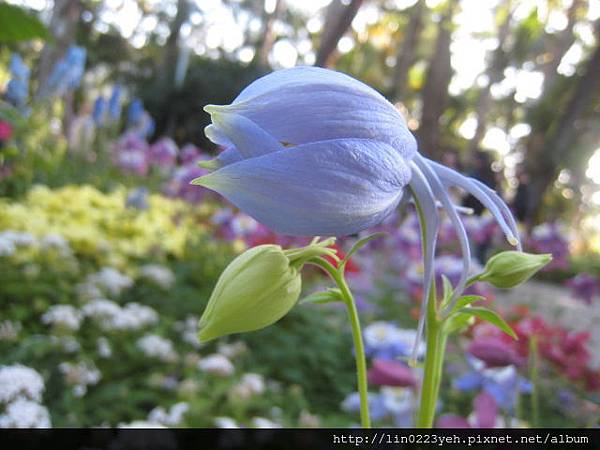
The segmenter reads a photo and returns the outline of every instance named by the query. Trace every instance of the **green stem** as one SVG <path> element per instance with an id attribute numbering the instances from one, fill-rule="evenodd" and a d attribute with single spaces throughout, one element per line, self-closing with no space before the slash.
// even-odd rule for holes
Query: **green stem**
<path id="1" fill-rule="evenodd" d="M 436 294 L 435 276 L 431 282 L 425 320 L 426 354 L 422 383 L 420 403 L 416 421 L 416 426 L 420 428 L 432 428 L 435 417 L 435 412 L 442 376 L 447 337 L 447 333 L 444 329 L 444 319 L 439 318 Z M 421 226 L 423 254 L 426 248 L 425 242 L 427 234 L 427 224 L 422 210 L 416 196 L 413 195 Z"/>
<path id="2" fill-rule="evenodd" d="M 435 291 L 433 288 L 428 302 L 426 322 L 426 355 L 421 392 L 420 408 L 417 417 L 417 427 L 422 428 L 431 428 L 434 422 L 436 405 L 442 376 L 443 365 L 447 335 L 443 329 L 443 322 L 438 319 L 435 297 Z"/>
<path id="3" fill-rule="evenodd" d="M 337 269 L 327 261 L 321 258 L 315 258 L 309 261 L 326 271 L 339 288 L 350 319 L 354 345 L 358 388 L 360 399 L 360 406 L 361 426 L 366 429 L 371 427 L 369 412 L 368 397 L 367 368 L 364 348 L 359 317 L 354 298 L 347 284 L 342 271 Z"/>
<path id="4" fill-rule="evenodd" d="M 537 336 L 533 335 L 530 341 L 530 378 L 532 385 L 532 390 L 530 399 L 531 401 L 532 425 L 534 427 L 539 427 L 539 407 L 538 364 L 538 353 Z"/>

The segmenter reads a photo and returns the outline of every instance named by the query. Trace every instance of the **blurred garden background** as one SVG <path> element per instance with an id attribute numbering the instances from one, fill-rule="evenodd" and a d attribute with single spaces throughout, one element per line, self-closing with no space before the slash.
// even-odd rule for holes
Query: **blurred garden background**
<path id="1" fill-rule="evenodd" d="M 481 180 L 504 196 L 520 222 L 526 251 L 553 254 L 553 261 L 533 280 L 509 292 L 475 284 L 470 291 L 484 296 L 518 333 L 518 342 L 484 322 L 470 322 L 449 345 L 437 421 L 438 426 L 599 426 L 600 409 L 600 0 L 11 0 L 0 4 L 0 427 L 58 426 L 307 427 L 356 425 L 360 422 L 350 327 L 342 307 L 299 303 L 282 321 L 264 330 L 200 345 L 196 325 L 220 272 L 234 256 L 254 245 L 274 242 L 286 247 L 310 241 L 277 235 L 215 194 L 188 182 L 207 172 L 196 164 L 220 152 L 202 133 L 210 119 L 203 105 L 230 103 L 247 84 L 270 71 L 298 65 L 317 65 L 343 71 L 376 88 L 402 112 L 423 154 Z M 372 231 L 387 232 L 350 260 L 348 280 L 358 299 L 370 369 L 370 409 L 375 425 L 411 426 L 418 398 L 420 368 L 405 365 L 415 339 L 423 278 L 418 221 L 410 204 Z M 473 199 L 456 190 L 454 200 L 474 210 L 463 218 L 480 262 L 507 246 L 490 215 Z M 443 222 L 436 269 L 456 282 L 462 269 L 453 227 Z M 304 282 L 307 294 L 327 282 L 316 269 Z M 336 248 L 341 255 L 361 236 L 339 238 Z"/>

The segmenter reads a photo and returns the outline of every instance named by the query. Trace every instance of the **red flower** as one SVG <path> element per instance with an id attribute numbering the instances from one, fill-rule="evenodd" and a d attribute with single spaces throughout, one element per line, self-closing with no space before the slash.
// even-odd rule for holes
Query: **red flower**
<path id="1" fill-rule="evenodd" d="M 375 359 L 372 366 L 368 372 L 368 381 L 375 385 L 383 386 L 406 387 L 416 387 L 417 383 L 417 380 L 410 368 L 402 363 L 391 360 Z"/>
<path id="2" fill-rule="evenodd" d="M 346 264 L 346 270 L 345 268 L 346 273 L 360 273 L 360 268 L 352 261 L 351 257 Z M 346 255 L 338 244 L 333 244 L 329 247 L 335 250 L 337 255 L 340 260 L 344 259 Z M 337 268 L 338 264 L 332 257 L 326 256 L 324 257 Z"/>

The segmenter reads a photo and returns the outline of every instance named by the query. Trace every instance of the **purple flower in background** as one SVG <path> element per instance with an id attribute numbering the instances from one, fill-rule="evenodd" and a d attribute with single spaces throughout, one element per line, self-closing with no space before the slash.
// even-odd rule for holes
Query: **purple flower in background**
<path id="1" fill-rule="evenodd" d="M 517 353 L 514 347 L 501 339 L 490 337 L 482 337 L 471 342 L 467 349 L 467 353 L 484 362 L 488 368 L 511 366 L 509 365 L 520 365 L 525 362 Z"/>
<path id="2" fill-rule="evenodd" d="M 567 285 L 571 288 L 572 295 L 588 304 L 591 304 L 593 299 L 600 294 L 600 281 L 596 278 L 586 273 L 581 273 L 567 281 Z"/>
<path id="3" fill-rule="evenodd" d="M 453 414 L 445 414 L 441 416 L 436 420 L 436 428 L 469 428 L 471 427 L 468 421 L 464 418 L 460 416 Z"/>
<path id="4" fill-rule="evenodd" d="M 552 255 L 552 261 L 541 270 L 546 271 L 559 270 L 568 268 L 569 262 L 568 262 L 570 254 L 568 241 L 566 237 L 567 233 L 564 227 L 555 222 L 551 223 L 544 223 L 537 226 L 533 229 L 531 235 L 527 241 L 527 246 L 533 253 L 548 253 Z"/>
<path id="5" fill-rule="evenodd" d="M 150 163 L 159 167 L 168 169 L 175 165 L 177 160 L 178 148 L 175 142 L 171 138 L 163 137 L 150 146 Z"/>
<path id="6" fill-rule="evenodd" d="M 498 409 L 495 398 L 487 392 L 483 391 L 474 399 L 474 410 L 476 423 L 477 427 L 484 428 L 491 428 L 495 427 L 496 421 L 498 414 Z"/>
<path id="7" fill-rule="evenodd" d="M 146 154 L 142 151 L 133 149 L 133 150 L 120 152 L 117 156 L 117 164 L 123 171 L 130 172 L 134 173 L 140 176 L 143 176 L 147 175 L 149 168 L 148 162 Z"/>
<path id="8" fill-rule="evenodd" d="M 370 384 L 381 386 L 406 387 L 416 387 L 418 383 L 417 379 L 411 369 L 405 364 L 393 360 L 379 359 L 375 359 L 373 362 L 371 367 L 368 372 L 368 379 Z"/>
<path id="9" fill-rule="evenodd" d="M 197 164 L 194 161 L 179 167 L 175 170 L 171 179 L 167 184 L 165 188 L 166 194 L 173 197 L 177 197 L 191 203 L 198 203 L 205 197 L 206 193 L 201 190 L 195 188 L 189 183 L 194 179 L 207 173 L 207 170 L 197 166 Z"/>
<path id="10" fill-rule="evenodd" d="M 181 148 L 180 153 L 180 161 L 183 166 L 187 164 L 196 162 L 202 156 L 204 156 L 202 151 L 193 144 L 188 143 Z M 207 159 L 206 157 L 202 157 L 202 159 Z M 205 173 L 209 173 L 206 170 Z"/>

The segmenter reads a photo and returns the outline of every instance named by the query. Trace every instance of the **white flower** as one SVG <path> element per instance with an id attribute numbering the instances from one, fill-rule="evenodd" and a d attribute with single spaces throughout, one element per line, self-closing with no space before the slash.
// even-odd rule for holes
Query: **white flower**
<path id="1" fill-rule="evenodd" d="M 216 427 L 221 428 L 239 428 L 239 426 L 235 420 L 229 417 L 221 416 L 223 417 L 218 417 L 214 418 L 214 423 Z"/>
<path id="2" fill-rule="evenodd" d="M 0 415 L 0 428 L 47 428 L 51 427 L 51 422 L 49 413 L 47 408 L 34 401 L 20 399 L 15 401 L 7 406 L 4 414 Z"/>
<path id="3" fill-rule="evenodd" d="M 138 340 L 136 344 L 137 348 L 141 350 L 146 356 L 158 359 L 165 362 L 171 362 L 175 361 L 177 356 L 175 352 L 174 347 L 171 341 L 160 336 L 148 334 Z"/>
<path id="4" fill-rule="evenodd" d="M 254 395 L 258 395 L 262 394 L 265 390 L 265 383 L 264 379 L 261 375 L 252 373 L 248 373 L 243 375 L 239 383 L 232 387 L 231 394 L 236 398 L 242 399 L 244 400 L 249 398 Z"/>
<path id="5" fill-rule="evenodd" d="M 242 236 L 249 235 L 257 229 L 258 225 L 257 221 L 251 217 L 243 213 L 239 213 L 232 219 L 231 223 L 231 227 L 235 236 Z"/>
<path id="6" fill-rule="evenodd" d="M 41 243 L 42 248 L 47 249 L 54 249 L 58 250 L 61 254 L 66 255 L 70 255 L 72 252 L 69 244 L 67 240 L 62 236 L 58 234 L 52 233 L 46 235 L 42 238 Z"/>
<path id="7" fill-rule="evenodd" d="M 10 366 L 0 366 L 0 403 L 9 403 L 21 397 L 36 401 L 41 401 L 42 394 L 44 390 L 44 381 L 40 374 L 35 370 L 25 366 L 18 364 Z"/>
<path id="8" fill-rule="evenodd" d="M 181 402 L 174 404 L 167 413 L 164 408 L 160 407 L 155 408 L 149 413 L 148 418 L 148 422 L 159 423 L 163 425 L 172 427 L 180 425 L 186 412 L 189 410 L 189 405 L 185 402 Z"/>
<path id="9" fill-rule="evenodd" d="M 123 274 L 116 269 L 111 267 L 104 267 L 98 272 L 87 277 L 87 282 L 95 285 L 104 291 L 112 295 L 117 296 L 124 290 L 133 286 L 133 279 L 128 276 Z"/>
<path id="10" fill-rule="evenodd" d="M 281 428 L 282 426 L 280 424 L 265 418 L 261 417 L 255 417 L 253 418 L 252 419 L 252 425 L 257 428 Z"/>
<path id="11" fill-rule="evenodd" d="M 198 335 L 198 325 L 199 317 L 191 315 L 186 317 L 185 321 L 179 321 L 174 324 L 174 329 L 181 333 L 182 340 L 197 349 L 202 346 L 199 340 Z"/>
<path id="12" fill-rule="evenodd" d="M 77 309 L 70 305 L 54 305 L 47 310 L 42 316 L 41 319 L 42 323 L 55 326 L 73 331 L 79 330 L 82 318 L 81 314 Z"/>
<path id="13" fill-rule="evenodd" d="M 101 380 L 101 374 L 99 370 L 93 366 L 82 362 L 74 364 L 75 363 L 63 362 L 58 367 L 65 377 L 67 384 L 74 386 L 74 392 L 76 396 L 81 397 L 87 393 L 87 386 L 95 385 Z"/>
<path id="14" fill-rule="evenodd" d="M 223 343 L 219 344 L 217 352 L 229 358 L 234 358 L 246 352 L 248 349 L 247 345 L 242 341 L 238 341 L 228 344 Z"/>
<path id="15" fill-rule="evenodd" d="M 411 411 L 413 406 L 413 401 L 410 389 L 390 387 L 383 387 L 380 392 L 382 397 L 383 403 L 388 412 L 395 415 L 407 413 Z"/>
<path id="16" fill-rule="evenodd" d="M 172 271 L 167 267 L 155 264 L 150 264 L 140 267 L 140 275 L 145 278 L 148 279 L 164 289 L 168 289 L 175 282 L 175 277 Z"/>
<path id="17" fill-rule="evenodd" d="M 130 428 L 135 429 L 140 428 L 138 429 L 153 428 L 165 428 L 165 426 L 161 424 L 147 421 L 140 420 L 136 420 L 129 423 L 120 423 L 118 424 L 118 428 Z"/>
<path id="18" fill-rule="evenodd" d="M 399 328 L 395 325 L 389 322 L 380 321 L 376 321 L 364 328 L 363 334 L 366 345 L 375 347 L 380 346 L 394 344 L 400 338 Z"/>
<path id="19" fill-rule="evenodd" d="M 0 235 L 0 256 L 11 256 L 15 253 L 16 249 L 16 247 L 14 243 L 8 239 Z"/>
<path id="20" fill-rule="evenodd" d="M 197 366 L 201 371 L 225 377 L 233 374 L 234 370 L 234 366 L 231 362 L 226 356 L 218 354 L 213 354 L 201 359 L 198 363 Z"/>
<path id="21" fill-rule="evenodd" d="M 36 244 L 36 239 L 31 233 L 23 232 L 8 230 L 0 233 L 0 241 L 11 242 L 15 246 L 31 246 Z"/>
<path id="22" fill-rule="evenodd" d="M 109 342 L 107 338 L 105 337 L 99 337 L 97 340 L 97 350 L 99 355 L 103 358 L 108 358 L 113 355 L 112 354 L 112 350 Z"/>
<path id="23" fill-rule="evenodd" d="M 147 306 L 136 303 L 129 303 L 122 307 L 112 301 L 104 299 L 95 299 L 83 306 L 81 310 L 84 316 L 92 318 L 97 321 L 104 330 L 136 330 L 149 325 L 155 324 L 158 320 L 158 315 L 155 310 Z"/>

